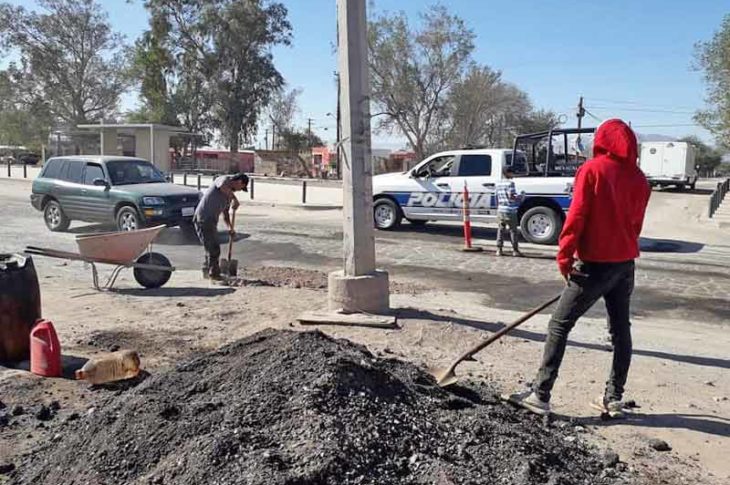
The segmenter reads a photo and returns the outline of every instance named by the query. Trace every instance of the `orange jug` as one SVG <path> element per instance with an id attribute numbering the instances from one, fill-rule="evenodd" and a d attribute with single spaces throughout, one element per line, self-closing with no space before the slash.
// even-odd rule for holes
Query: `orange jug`
<path id="1" fill-rule="evenodd" d="M 62 375 L 61 354 L 61 348 L 60 343 L 52 322 L 42 319 L 38 319 L 30 335 L 31 372 L 37 375 L 48 377 L 59 377 Z"/>

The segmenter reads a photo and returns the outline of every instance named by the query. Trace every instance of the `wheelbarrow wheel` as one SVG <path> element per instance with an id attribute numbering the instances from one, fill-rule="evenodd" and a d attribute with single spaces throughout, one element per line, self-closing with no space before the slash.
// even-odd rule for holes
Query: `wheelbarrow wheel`
<path id="1" fill-rule="evenodd" d="M 144 287 L 149 289 L 161 287 L 171 278 L 171 271 L 139 268 L 135 267 L 133 271 L 134 277 L 137 282 Z M 162 254 L 153 252 L 149 252 L 140 256 L 135 262 L 139 264 L 146 264 L 169 267 L 172 267 L 171 262 Z"/>

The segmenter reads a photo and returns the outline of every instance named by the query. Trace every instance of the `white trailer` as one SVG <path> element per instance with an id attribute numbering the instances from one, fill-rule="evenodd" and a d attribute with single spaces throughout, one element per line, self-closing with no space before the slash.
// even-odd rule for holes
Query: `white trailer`
<path id="1" fill-rule="evenodd" d="M 685 142 L 669 141 L 661 141 L 657 142 L 643 142 L 640 146 L 639 165 L 652 186 L 666 187 L 671 185 L 681 188 L 688 186 L 694 190 L 698 175 L 695 160 L 696 151 L 694 146 Z"/>

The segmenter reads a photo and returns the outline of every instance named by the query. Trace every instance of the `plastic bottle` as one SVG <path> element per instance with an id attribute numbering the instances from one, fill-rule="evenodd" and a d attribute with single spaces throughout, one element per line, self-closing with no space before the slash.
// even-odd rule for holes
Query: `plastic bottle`
<path id="1" fill-rule="evenodd" d="M 51 321 L 38 319 L 34 328 L 32 329 L 30 337 L 31 361 L 31 372 L 39 376 L 52 377 L 60 377 L 62 374 L 62 363 L 61 346 L 54 327 Z"/>
<path id="2" fill-rule="evenodd" d="M 133 378 L 139 374 L 140 370 L 140 359 L 138 353 L 133 350 L 123 350 L 106 357 L 95 360 L 89 360 L 81 369 L 76 371 L 76 379 L 82 380 L 86 380 L 92 384 L 97 384 Z"/>

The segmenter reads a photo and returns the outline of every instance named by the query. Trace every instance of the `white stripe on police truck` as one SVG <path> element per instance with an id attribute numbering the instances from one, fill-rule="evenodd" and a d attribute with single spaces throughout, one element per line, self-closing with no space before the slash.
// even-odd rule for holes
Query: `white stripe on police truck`
<path id="1" fill-rule="evenodd" d="M 459 193 L 446 193 L 412 192 L 407 202 L 407 207 L 416 207 L 463 208 L 463 194 Z M 491 203 L 492 195 L 488 193 L 474 193 L 469 195 L 469 207 L 473 209 L 489 209 Z"/>

